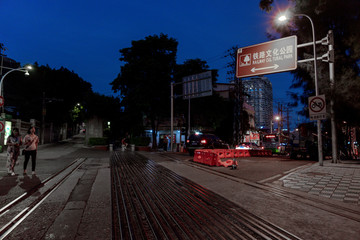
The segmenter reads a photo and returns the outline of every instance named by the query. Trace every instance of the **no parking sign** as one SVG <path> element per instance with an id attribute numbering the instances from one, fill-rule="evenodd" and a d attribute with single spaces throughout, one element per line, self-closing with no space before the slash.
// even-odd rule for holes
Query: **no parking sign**
<path id="1" fill-rule="evenodd" d="M 311 97 L 308 98 L 309 110 L 309 114 L 310 120 L 319 120 L 326 119 L 326 106 L 325 95 L 320 95 Z"/>
<path id="2" fill-rule="evenodd" d="M 5 126 L 4 121 L 0 121 L 0 133 L 3 133 L 5 128 Z"/>

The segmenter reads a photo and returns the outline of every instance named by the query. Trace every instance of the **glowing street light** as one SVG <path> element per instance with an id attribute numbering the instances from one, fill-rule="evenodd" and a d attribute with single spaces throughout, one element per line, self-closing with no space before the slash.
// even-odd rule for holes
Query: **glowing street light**
<path id="1" fill-rule="evenodd" d="M 314 63 L 314 70 L 315 88 L 316 96 L 320 95 L 319 94 L 318 92 L 318 88 L 317 69 L 317 65 L 316 46 L 316 42 L 314 26 L 312 19 L 307 15 L 303 14 L 294 14 L 291 16 L 300 17 L 305 17 L 310 21 L 312 30 L 313 47 Z M 284 13 L 286 14 L 280 14 L 278 18 L 279 23 L 280 22 L 284 22 L 289 20 L 289 13 Z"/>
<path id="2" fill-rule="evenodd" d="M 317 65 L 316 46 L 316 42 L 314 26 L 312 19 L 307 15 L 305 14 L 292 14 L 292 16 L 300 17 L 304 17 L 308 19 L 310 21 L 312 30 L 313 47 L 314 63 L 314 71 L 315 91 L 315 95 L 318 96 L 319 94 L 318 86 L 317 69 Z M 323 167 L 323 159 L 321 129 L 321 120 L 317 120 L 317 125 L 318 145 L 318 151 L 319 165 Z M 283 22 L 288 20 L 290 15 L 289 13 L 281 13 L 283 14 L 279 14 L 278 18 L 277 18 L 279 22 Z"/>
<path id="3" fill-rule="evenodd" d="M 31 65 L 27 65 L 27 66 L 14 69 L 12 69 L 3 75 L 0 82 L 0 96 L 3 96 L 3 81 L 7 75 L 11 73 L 11 72 L 18 71 L 24 72 L 26 76 L 30 75 L 28 71 L 32 69 Z M 5 68 L 7 67 L 3 67 L 1 68 Z"/>
<path id="4" fill-rule="evenodd" d="M 278 19 L 280 22 L 288 20 L 286 19 L 288 18 L 284 15 L 280 16 Z"/>

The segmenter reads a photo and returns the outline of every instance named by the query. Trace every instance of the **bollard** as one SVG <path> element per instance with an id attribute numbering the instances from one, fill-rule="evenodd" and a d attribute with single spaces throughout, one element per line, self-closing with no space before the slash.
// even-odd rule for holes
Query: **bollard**
<path id="1" fill-rule="evenodd" d="M 130 144 L 130 149 L 131 151 L 135 151 L 135 144 Z"/>
<path id="2" fill-rule="evenodd" d="M 109 144 L 109 151 L 113 151 L 113 144 Z"/>

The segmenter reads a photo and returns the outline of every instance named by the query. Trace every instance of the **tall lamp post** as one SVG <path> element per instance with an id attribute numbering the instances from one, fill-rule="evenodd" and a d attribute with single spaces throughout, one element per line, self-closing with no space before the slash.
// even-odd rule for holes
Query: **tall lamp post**
<path id="1" fill-rule="evenodd" d="M 313 45 L 314 65 L 314 71 L 315 89 L 315 93 L 317 97 L 319 94 L 318 86 L 317 69 L 317 65 L 316 46 L 316 42 L 314 26 L 312 19 L 307 15 L 303 14 L 293 14 L 293 16 L 300 17 L 304 17 L 308 19 L 310 21 L 312 30 Z M 323 156 L 322 143 L 321 124 L 321 120 L 317 120 L 317 125 L 318 145 L 318 151 L 319 165 L 323 167 Z M 281 15 L 278 19 L 280 21 L 284 21 L 288 20 L 288 17 L 284 14 L 285 15 Z"/>
<path id="2" fill-rule="evenodd" d="M 2 97 L 4 96 L 3 91 L 3 82 L 6 76 L 11 73 L 15 71 L 20 71 L 25 73 L 25 75 L 29 75 L 28 69 L 29 70 L 30 70 L 33 68 L 29 65 L 27 65 L 27 66 L 14 69 L 5 67 L 3 67 L 1 68 L 10 69 L 10 71 L 9 71 L 3 75 L 0 81 L 0 96 Z M 2 107 L 2 113 L 4 113 L 4 107 Z"/>
<path id="3" fill-rule="evenodd" d="M 280 116 L 275 116 L 275 121 L 277 121 L 277 126 L 278 124 L 277 128 L 278 127 L 277 131 L 278 135 L 278 148 L 281 154 L 281 126 L 280 121 L 282 120 Z"/>
<path id="4" fill-rule="evenodd" d="M 3 75 L 0 81 L 0 96 L 3 97 L 3 82 L 6 76 L 11 73 L 15 71 L 20 71 L 25 73 L 25 75 L 29 75 L 28 69 L 29 70 L 33 68 L 29 65 L 25 67 L 22 67 L 14 69 L 0 66 L 2 67 L 0 68 L 10 69 L 10 71 L 9 71 Z M 1 144 L 0 145 L 3 146 L 4 140 L 5 135 L 4 134 L 0 134 L 0 140 Z M 2 106 L 2 118 L 5 118 L 4 113 L 4 106 Z"/>
<path id="5" fill-rule="evenodd" d="M 3 81 L 7 75 L 11 73 L 12 72 L 16 71 L 20 71 L 25 73 L 25 75 L 29 75 L 28 69 L 29 70 L 30 70 L 33 68 L 29 65 L 25 67 L 15 68 L 17 69 L 12 69 L 3 75 L 0 82 L 0 96 L 3 96 Z M 11 68 L 2 67 L 2 68 L 9 69 Z"/>

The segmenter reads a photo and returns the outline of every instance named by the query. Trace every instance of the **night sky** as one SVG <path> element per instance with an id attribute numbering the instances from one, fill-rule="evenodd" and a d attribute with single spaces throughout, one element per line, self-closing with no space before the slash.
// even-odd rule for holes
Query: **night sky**
<path id="1" fill-rule="evenodd" d="M 266 32 L 270 30 L 273 14 L 266 13 L 259 8 L 259 1 L 231 0 L 201 0 L 195 1 L 183 0 L 179 1 L 159 0 L 152 1 L 140 0 L 125 1 L 117 0 L 105 0 L 101 1 L 89 0 L 63 0 L 59 1 L 49 0 L 0 0 L 0 20 L 1 24 L 0 41 L 7 48 L 6 55 L 22 64 L 38 62 L 41 66 L 47 64 L 52 68 L 58 68 L 62 66 L 73 71 L 86 81 L 91 83 L 95 92 L 107 95 L 113 94 L 109 83 L 115 79 L 120 70 L 120 56 L 119 49 L 132 46 L 130 41 L 144 39 L 146 36 L 163 33 L 179 41 L 177 63 L 182 63 L 187 59 L 199 58 L 207 61 L 210 67 L 214 69 L 219 69 L 219 82 L 226 82 L 226 70 L 225 66 L 230 59 L 223 58 L 229 48 L 236 45 L 243 47 L 269 41 L 266 37 Z M 273 85 L 274 105 L 279 101 L 286 102 L 289 98 L 286 93 L 291 83 L 292 77 L 289 73 L 267 75 Z"/>

